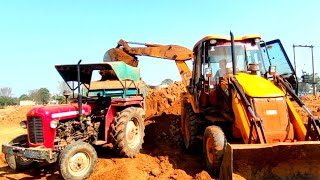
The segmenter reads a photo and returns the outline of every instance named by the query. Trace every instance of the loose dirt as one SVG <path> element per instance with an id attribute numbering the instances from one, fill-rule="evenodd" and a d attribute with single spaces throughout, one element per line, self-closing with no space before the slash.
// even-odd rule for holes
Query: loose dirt
<path id="1" fill-rule="evenodd" d="M 305 104 L 307 108 L 311 111 L 314 116 L 320 116 L 320 98 L 319 93 L 317 96 L 309 95 L 308 95 L 301 97 L 301 99 Z M 304 123 L 306 124 L 308 120 L 308 116 L 306 112 L 300 107 L 299 106 L 297 103 L 293 103 L 294 107 L 298 110 L 297 111 L 301 118 Z"/>
<path id="2" fill-rule="evenodd" d="M 97 166 L 89 179 L 93 180 L 104 179 L 123 179 L 127 180 L 162 179 L 196 179 L 201 180 L 208 179 L 212 179 L 206 170 L 201 152 L 197 155 L 189 154 L 184 150 L 180 136 L 179 130 L 180 118 L 180 94 L 184 91 L 184 87 L 181 82 L 177 82 L 172 85 L 160 90 L 148 89 L 148 95 L 146 101 L 146 108 L 147 108 L 145 125 L 146 125 L 143 149 L 135 158 L 118 158 L 110 148 L 106 147 L 97 147 L 97 151 L 99 157 Z M 8 107 L 10 108 L 0 110 L 0 144 L 8 141 L 20 134 L 26 133 L 26 130 L 20 129 L 19 124 L 20 120 L 25 119 L 26 114 L 32 107 Z M 5 162 L 2 152 L 0 155 L 0 179 L 21 179 L 25 180 L 30 179 L 61 179 L 57 168 L 54 166 L 43 167 L 20 173 L 16 173 L 9 168 Z M 320 101 L 319 97 L 307 96 L 302 98 L 311 111 L 317 115 L 320 115 Z M 304 122 L 308 120 L 305 112 L 296 104 L 295 105 Z"/>
<path id="3" fill-rule="evenodd" d="M 181 82 L 178 82 L 166 88 L 160 90 L 148 89 L 148 95 L 146 101 L 147 108 L 145 125 L 146 125 L 143 149 L 135 158 L 118 158 L 110 148 L 106 147 L 98 147 L 97 149 L 99 160 L 94 172 L 89 179 L 91 180 L 106 179 L 114 180 L 123 179 L 127 180 L 162 179 L 196 179 L 200 180 L 207 179 L 212 179 L 208 173 L 204 171 L 205 167 L 201 154 L 199 155 L 188 154 L 183 148 L 179 132 L 180 116 L 180 102 L 179 100 L 180 94 L 183 90 L 183 86 Z M 0 144 L 8 141 L 20 134 L 27 132 L 19 127 L 19 122 L 25 118 L 26 114 L 32 107 L 12 107 L 0 111 Z M 2 152 L 0 155 L 0 179 L 61 179 L 57 168 L 53 166 L 45 167 L 19 173 L 12 171 L 5 162 Z"/>

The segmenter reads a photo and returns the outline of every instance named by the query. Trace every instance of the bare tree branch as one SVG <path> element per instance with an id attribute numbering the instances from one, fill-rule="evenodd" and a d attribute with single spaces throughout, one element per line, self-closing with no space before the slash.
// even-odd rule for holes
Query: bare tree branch
<path id="1" fill-rule="evenodd" d="M 0 88 L 0 96 L 11 97 L 12 95 L 12 88 L 8 87 L 2 87 L 4 88 Z"/>

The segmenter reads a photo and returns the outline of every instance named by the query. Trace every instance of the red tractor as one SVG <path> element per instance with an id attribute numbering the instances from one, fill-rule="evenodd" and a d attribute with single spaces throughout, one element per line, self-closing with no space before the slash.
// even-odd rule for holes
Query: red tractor
<path id="1" fill-rule="evenodd" d="M 21 127 L 27 129 L 27 134 L 16 137 L 8 143 L 2 145 L 2 150 L 9 166 L 16 171 L 26 170 L 35 167 L 40 163 L 51 163 L 58 162 L 60 173 L 64 179 L 85 179 L 90 176 L 97 162 L 97 153 L 92 145 L 100 145 L 108 143 L 112 143 L 114 149 L 121 157 L 133 157 L 139 152 L 142 147 L 144 135 L 144 104 L 146 93 L 145 85 L 140 80 L 140 72 L 139 68 L 129 66 L 123 62 L 107 62 L 95 64 L 80 64 L 80 60 L 78 64 L 70 65 L 56 65 L 55 67 L 61 76 L 71 89 L 71 97 L 66 98 L 70 103 L 58 105 L 49 105 L 34 107 L 27 113 L 26 120 L 20 122 Z M 92 81 L 92 77 L 95 71 L 102 72 L 111 72 L 111 79 L 105 76 L 98 81 Z"/>

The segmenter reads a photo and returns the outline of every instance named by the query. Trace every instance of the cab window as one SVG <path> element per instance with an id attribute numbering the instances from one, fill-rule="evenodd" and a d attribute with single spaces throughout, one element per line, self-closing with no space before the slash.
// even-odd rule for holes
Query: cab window
<path id="1" fill-rule="evenodd" d="M 265 62 L 266 67 L 267 67 L 271 66 L 269 65 L 276 66 L 276 71 L 278 75 L 287 74 L 294 74 L 294 72 L 293 67 L 290 66 L 291 64 L 284 50 L 280 41 L 278 40 L 273 40 L 275 41 L 268 42 L 265 44 L 261 44 L 263 57 Z"/>

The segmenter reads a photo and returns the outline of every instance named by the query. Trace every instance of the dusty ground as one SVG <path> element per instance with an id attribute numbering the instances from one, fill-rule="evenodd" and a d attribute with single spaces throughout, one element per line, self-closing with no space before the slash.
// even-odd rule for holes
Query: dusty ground
<path id="1" fill-rule="evenodd" d="M 205 170 L 205 165 L 202 158 L 202 154 L 196 155 L 189 154 L 183 149 L 179 132 L 180 105 L 179 98 L 180 94 L 183 90 L 182 84 L 178 82 L 159 91 L 151 89 L 148 89 L 146 121 L 145 140 L 142 152 L 132 159 L 128 158 L 118 158 L 109 148 L 97 148 L 99 159 L 96 169 L 90 178 L 91 180 L 100 179 L 133 179 L 131 180 L 158 179 L 211 179 L 210 175 Z M 0 109 L 0 144 L 7 142 L 19 134 L 25 133 L 25 131 L 19 127 L 20 120 L 25 119 L 25 115 L 31 107 L 10 107 L 6 109 Z M 30 179 L 61 179 L 60 175 L 56 168 L 49 167 L 45 167 L 21 173 L 15 173 L 8 167 L 4 160 L 4 155 L 0 153 L 0 179 L 21 179 L 25 180 Z M 307 96 L 302 98 L 313 113 L 320 115 L 320 108 L 319 108 L 320 101 L 319 97 Z M 303 113 L 302 108 L 297 108 L 304 121 L 307 121 L 307 115 Z"/>
<path id="2" fill-rule="evenodd" d="M 148 110 L 146 113 L 147 118 L 145 122 L 146 126 L 145 133 L 145 141 L 143 145 L 143 150 L 134 159 L 126 158 L 118 158 L 109 148 L 97 148 L 99 159 L 97 166 L 90 178 L 91 180 L 100 179 L 125 179 L 129 180 L 160 179 L 211 179 L 210 175 L 204 170 L 205 166 L 202 159 L 202 155 L 197 155 L 187 154 L 182 147 L 178 126 L 179 122 L 180 108 L 179 96 L 184 87 L 179 82 L 174 85 L 159 91 L 148 89 L 147 106 Z M 4 110 L 0 110 L 0 144 L 7 142 L 16 136 L 25 132 L 19 125 L 20 120 L 25 119 L 25 115 L 31 107 L 11 107 Z M 9 168 L 5 162 L 4 155 L 0 152 L 0 179 L 24 179 L 61 179 L 60 175 L 56 168 L 49 167 L 28 171 L 21 173 L 16 173 Z"/>
<path id="3" fill-rule="evenodd" d="M 308 109 L 312 112 L 314 116 L 320 116 L 320 96 L 319 92 L 317 96 L 309 95 L 308 95 L 301 97 L 302 100 L 305 104 Z M 308 117 L 306 112 L 302 109 L 304 108 L 299 107 L 298 104 L 294 103 L 294 105 L 296 108 L 300 116 L 305 123 L 308 121 Z"/>

